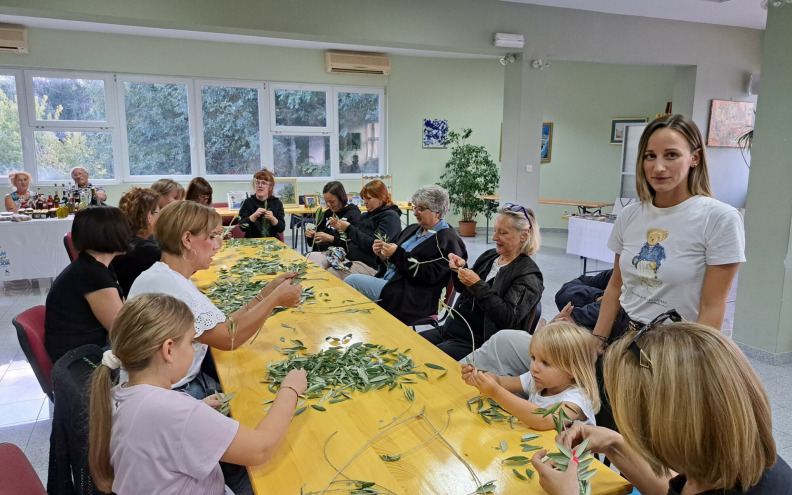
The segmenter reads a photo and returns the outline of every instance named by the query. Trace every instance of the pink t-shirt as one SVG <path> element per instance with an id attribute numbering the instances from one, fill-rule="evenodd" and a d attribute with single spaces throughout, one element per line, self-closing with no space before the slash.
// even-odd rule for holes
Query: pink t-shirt
<path id="1" fill-rule="evenodd" d="M 117 495 L 156 494 L 221 495 L 232 491 L 226 489 L 219 461 L 233 440 L 239 428 L 238 422 L 221 414 L 206 404 L 184 393 L 149 385 L 119 386 L 112 388 L 112 433 L 110 445 L 110 455 L 115 477 L 112 488 Z"/>

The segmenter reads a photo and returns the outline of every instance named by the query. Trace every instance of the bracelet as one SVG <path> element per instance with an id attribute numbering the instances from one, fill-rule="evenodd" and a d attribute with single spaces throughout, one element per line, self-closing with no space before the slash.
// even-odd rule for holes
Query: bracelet
<path id="1" fill-rule="evenodd" d="M 608 338 L 603 336 L 594 334 L 592 332 L 591 336 L 600 340 L 604 343 L 607 343 L 608 339 Z"/>
<path id="2" fill-rule="evenodd" d="M 259 291 L 254 297 L 260 302 L 264 300 L 264 298 L 261 294 L 261 291 Z"/>
<path id="3" fill-rule="evenodd" d="M 247 310 L 245 311 L 250 311 L 250 308 L 248 306 L 249 302 L 245 304 L 244 307 Z"/>
<path id="4" fill-rule="evenodd" d="M 280 386 L 280 390 L 286 389 L 290 389 L 296 393 L 298 399 L 300 395 L 296 389 L 290 386 L 282 386 L 281 388 Z"/>

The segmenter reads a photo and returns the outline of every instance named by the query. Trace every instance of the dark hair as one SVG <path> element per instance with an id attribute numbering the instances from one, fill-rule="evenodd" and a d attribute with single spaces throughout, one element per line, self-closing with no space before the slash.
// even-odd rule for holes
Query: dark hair
<path id="1" fill-rule="evenodd" d="M 348 203 L 348 196 L 342 183 L 338 181 L 331 181 L 326 184 L 323 189 L 323 194 L 331 194 L 338 199 L 342 206 L 346 206 Z"/>
<path id="2" fill-rule="evenodd" d="M 128 251 L 129 241 L 133 235 L 125 216 L 119 208 L 108 206 L 91 206 L 78 211 L 75 215 L 72 227 L 72 241 L 74 249 L 79 253 L 90 251 L 107 254 Z"/>
<path id="3" fill-rule="evenodd" d="M 194 177 L 187 187 L 185 198 L 186 200 L 198 202 L 200 195 L 209 195 L 209 204 L 212 204 L 212 196 L 213 190 L 209 182 L 202 177 Z"/>

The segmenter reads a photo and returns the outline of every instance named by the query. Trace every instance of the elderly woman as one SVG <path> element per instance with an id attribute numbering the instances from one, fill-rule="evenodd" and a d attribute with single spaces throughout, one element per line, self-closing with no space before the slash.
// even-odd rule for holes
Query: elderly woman
<path id="1" fill-rule="evenodd" d="M 442 290 L 450 281 L 449 255 L 454 254 L 463 259 L 467 259 L 467 252 L 464 243 L 453 229 L 443 219 L 449 208 L 449 194 L 440 186 L 431 185 L 420 187 L 412 197 L 414 212 L 417 223 L 406 228 L 389 243 L 378 240 L 374 242 L 373 251 L 381 259 L 380 270 L 375 277 L 357 274 L 348 276 L 344 281 L 361 292 L 404 323 L 409 324 L 436 313 Z"/>
<path id="2" fill-rule="evenodd" d="M 494 334 L 504 328 L 529 331 L 533 322 L 532 312 L 540 300 L 544 289 L 542 273 L 530 256 L 536 253 L 540 245 L 539 225 L 532 210 L 516 205 L 508 204 L 497 215 L 492 239 L 497 247 L 483 253 L 476 261 L 472 269 L 465 268 L 465 261 L 453 254 L 449 255 L 449 267 L 457 272 L 453 274 L 456 291 L 460 294 L 454 307 L 454 318 L 447 318 L 442 328 L 433 329 L 420 334 L 456 360 L 463 359 L 474 347 L 478 348 Z M 475 339 L 471 342 L 471 330 Z"/>
<path id="3" fill-rule="evenodd" d="M 279 198 L 272 195 L 275 184 L 275 177 L 269 170 L 264 169 L 255 173 L 253 179 L 254 196 L 248 197 L 242 204 L 239 213 L 240 217 L 239 226 L 245 233 L 245 238 L 273 237 L 277 234 L 282 234 L 285 230 L 285 214 L 283 205 Z"/>
<path id="4" fill-rule="evenodd" d="M 88 344 L 94 344 L 102 347 L 106 345 L 116 315 L 123 305 L 124 293 L 110 264 L 115 257 L 126 252 L 131 233 L 124 215 L 118 208 L 107 206 L 93 206 L 76 212 L 72 227 L 72 244 L 78 254 L 77 258 L 59 274 L 53 283 L 46 299 L 45 324 L 45 347 L 53 363 L 70 350 Z"/>
<path id="5" fill-rule="evenodd" d="M 330 222 L 335 219 L 345 222 L 351 225 L 358 225 L 361 215 L 359 208 L 353 204 L 348 204 L 348 197 L 343 184 L 337 181 L 330 181 L 323 187 L 323 196 L 328 207 L 324 212 L 322 221 L 317 225 L 315 230 L 307 228 L 305 234 L 307 238 L 312 239 L 312 251 L 307 258 L 326 269 L 331 267 L 331 263 L 324 253 L 331 246 L 343 248 L 346 255 L 348 242 L 346 236 L 333 227 Z"/>
<path id="6" fill-rule="evenodd" d="M 119 208 L 126 218 L 133 235 L 130 241 L 130 249 L 126 254 L 118 256 L 111 263 L 125 295 L 127 295 L 134 281 L 140 273 L 148 269 L 161 258 L 161 251 L 154 237 L 155 224 L 160 211 L 158 205 L 160 196 L 151 189 L 134 187 L 122 195 L 119 204 Z"/>
<path id="7" fill-rule="evenodd" d="M 183 186 L 177 182 L 171 179 L 159 179 L 152 184 L 151 189 L 155 191 L 160 197 L 158 204 L 159 209 L 163 208 L 167 205 L 173 202 L 182 200 L 186 194 Z"/>
<path id="8" fill-rule="evenodd" d="M 194 313 L 197 346 L 192 363 L 186 376 L 174 384 L 172 388 L 182 390 L 197 398 L 203 398 L 221 387 L 214 378 L 201 371 L 201 366 L 209 346 L 225 350 L 240 346 L 255 334 L 276 306 L 294 307 L 298 305 L 302 289 L 300 285 L 289 284 L 295 273 L 281 274 L 239 309 L 229 315 L 224 315 L 189 279 L 196 271 L 210 268 L 213 256 L 219 251 L 222 233 L 221 218 L 217 212 L 206 206 L 190 201 L 178 201 L 167 206 L 161 210 L 155 228 L 155 235 L 162 251 L 162 259 L 137 277 L 129 292 L 130 299 L 138 294 L 150 292 L 167 294 L 184 301 Z M 230 317 L 236 324 L 236 332 L 233 336 L 229 331 Z"/>
<path id="9" fill-rule="evenodd" d="M 207 206 L 211 206 L 212 200 L 213 189 L 210 183 L 204 177 L 194 177 L 188 185 L 185 195 L 185 199 L 189 201 L 194 201 Z"/>
<path id="10" fill-rule="evenodd" d="M 5 196 L 5 205 L 6 211 L 17 213 L 20 208 L 30 206 L 36 200 L 37 194 L 29 190 L 31 181 L 31 177 L 29 173 L 22 171 L 11 171 L 7 175 L 13 191 Z"/>
<path id="11" fill-rule="evenodd" d="M 707 326 L 691 323 L 674 323 L 662 326 L 653 321 L 638 333 L 630 332 L 608 348 L 604 357 L 605 382 L 620 434 L 605 428 L 576 423 L 558 439 L 572 449 L 588 438 L 588 450 L 605 454 L 619 471 L 644 495 L 705 494 L 788 494 L 792 483 L 792 470 L 777 454 L 772 428 L 770 403 L 761 382 L 738 347 L 720 332 Z M 551 464 L 540 462 L 546 451 L 541 451 L 532 458 L 543 488 L 551 495 L 578 495 L 577 462 L 571 461 L 567 472 L 556 471 Z"/>
<path id="12" fill-rule="evenodd" d="M 331 227 L 346 234 L 347 240 L 345 247 L 347 251 L 346 262 L 346 270 L 338 270 L 328 266 L 326 270 L 343 280 L 351 274 L 377 275 L 378 267 L 378 259 L 373 250 L 373 246 L 378 237 L 387 240 L 394 238 L 401 230 L 400 209 L 392 203 L 387 187 L 381 180 L 374 180 L 364 185 L 360 193 L 367 210 L 361 216 L 359 224 L 356 226 L 342 219 L 330 218 Z"/>

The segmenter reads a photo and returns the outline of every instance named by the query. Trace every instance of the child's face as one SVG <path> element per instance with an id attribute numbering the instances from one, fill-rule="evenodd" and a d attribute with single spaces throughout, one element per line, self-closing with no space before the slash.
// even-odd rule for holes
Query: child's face
<path id="1" fill-rule="evenodd" d="M 567 389 L 573 383 L 573 379 L 572 375 L 562 370 L 555 367 L 548 359 L 541 346 L 531 346 L 531 359 L 530 372 L 539 390 L 545 389 L 542 395 L 546 396 L 555 395 Z"/>
<path id="2" fill-rule="evenodd" d="M 193 360 L 195 351 L 194 340 L 196 333 L 194 325 L 190 325 L 190 327 L 186 330 L 184 335 L 172 348 L 173 361 L 172 374 L 171 379 L 172 383 L 176 383 L 187 375 Z"/>

